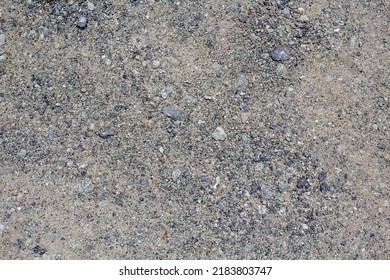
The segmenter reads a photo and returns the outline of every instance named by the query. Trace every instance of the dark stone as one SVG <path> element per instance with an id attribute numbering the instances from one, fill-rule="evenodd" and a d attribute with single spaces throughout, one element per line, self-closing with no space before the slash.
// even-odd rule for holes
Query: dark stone
<path id="1" fill-rule="evenodd" d="M 327 177 L 327 173 L 323 171 L 322 171 L 318 174 L 318 178 L 319 182 L 323 182 L 326 178 Z"/>
<path id="2" fill-rule="evenodd" d="M 309 184 L 306 177 L 300 177 L 302 178 L 298 179 L 297 184 L 297 188 L 301 189 L 307 187 L 308 187 Z"/>
<path id="3" fill-rule="evenodd" d="M 384 150 L 385 148 L 385 144 L 383 143 L 378 143 L 377 146 L 378 149 Z"/>
<path id="4" fill-rule="evenodd" d="M 102 131 L 98 132 L 97 135 L 103 139 L 107 140 L 108 139 L 116 135 L 112 133 L 105 130 Z"/>
<path id="5" fill-rule="evenodd" d="M 256 192 L 261 189 L 261 185 L 260 185 L 256 183 L 252 183 L 250 191 L 250 194 L 252 194 Z"/>
<path id="6" fill-rule="evenodd" d="M 328 192 L 332 190 L 331 186 L 327 184 L 324 182 L 323 181 L 320 185 L 320 191 L 323 192 Z"/>
<path id="7" fill-rule="evenodd" d="M 32 249 L 32 252 L 35 254 L 41 255 L 41 256 L 47 252 L 47 249 L 44 248 L 38 245 L 36 246 Z"/>

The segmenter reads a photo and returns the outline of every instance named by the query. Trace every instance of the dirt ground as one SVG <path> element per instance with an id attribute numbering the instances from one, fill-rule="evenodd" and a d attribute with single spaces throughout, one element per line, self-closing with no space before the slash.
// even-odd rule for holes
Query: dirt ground
<path id="1" fill-rule="evenodd" d="M 386 0 L 312 0 L 212 1 L 126 0 L 2 0 L 0 4 L 0 259 L 390 259 L 390 123 L 389 108 L 390 88 L 390 2 Z"/>

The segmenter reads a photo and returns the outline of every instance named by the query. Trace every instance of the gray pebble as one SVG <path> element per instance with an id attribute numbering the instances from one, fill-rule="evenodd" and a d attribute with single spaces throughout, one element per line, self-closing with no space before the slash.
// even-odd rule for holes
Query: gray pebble
<path id="1" fill-rule="evenodd" d="M 27 154 L 27 150 L 23 149 L 21 149 L 18 154 L 19 157 L 21 158 L 25 158 L 25 157 Z"/>
<path id="2" fill-rule="evenodd" d="M 218 141 L 222 141 L 226 140 L 227 136 L 227 135 L 223 128 L 221 127 L 217 127 L 213 133 L 212 134 L 212 138 L 213 136 L 214 140 Z"/>
<path id="3" fill-rule="evenodd" d="M 177 169 L 177 168 L 173 170 L 172 173 L 172 180 L 175 182 L 177 182 L 181 175 L 181 173 L 180 169 Z"/>
<path id="4" fill-rule="evenodd" d="M 47 130 L 47 137 L 49 141 L 53 141 L 55 138 L 56 137 L 55 132 L 55 128 L 51 126 L 49 126 Z"/>
<path id="5" fill-rule="evenodd" d="M 91 2 L 87 2 L 89 3 L 87 5 L 89 10 L 92 11 L 95 9 L 95 5 Z"/>
<path id="6" fill-rule="evenodd" d="M 92 191 L 93 191 L 94 188 L 92 180 L 88 178 L 85 178 L 80 184 L 75 187 L 75 191 L 81 193 L 88 193 Z"/>
<path id="7" fill-rule="evenodd" d="M 279 192 L 283 192 L 284 191 L 288 188 L 289 184 L 285 183 L 282 183 L 278 185 L 278 188 Z"/>
<path id="8" fill-rule="evenodd" d="M 288 60 L 291 56 L 292 54 L 292 50 L 289 48 L 285 46 L 281 46 L 274 49 L 271 54 L 272 59 L 276 61 L 284 61 Z"/>
<path id="9" fill-rule="evenodd" d="M 82 28 L 80 29 L 84 29 L 87 25 L 87 17 L 84 15 L 79 15 L 76 23 L 77 27 Z"/>
<path id="10" fill-rule="evenodd" d="M 160 96 L 164 99 L 172 92 L 172 87 L 169 85 L 168 85 L 160 92 Z"/>
<path id="11" fill-rule="evenodd" d="M 261 186 L 261 190 L 263 194 L 264 199 L 271 199 L 273 194 L 272 193 L 272 192 L 268 186 L 262 185 Z"/>
<path id="12" fill-rule="evenodd" d="M 327 176 L 327 173 L 323 171 L 318 174 L 318 178 L 319 182 L 321 182 L 325 180 Z"/>
<path id="13" fill-rule="evenodd" d="M 300 177 L 302 178 L 298 179 L 297 184 L 297 188 L 301 188 L 300 189 L 308 186 L 308 182 L 306 177 Z"/>
<path id="14" fill-rule="evenodd" d="M 235 85 L 236 89 L 241 89 L 246 87 L 248 83 L 245 75 L 241 74 L 238 78 Z"/>
<path id="15" fill-rule="evenodd" d="M 178 107 L 166 106 L 161 109 L 161 112 L 167 116 L 175 120 L 177 120 L 183 118 L 185 114 L 185 112 L 179 108 Z"/>
<path id="16" fill-rule="evenodd" d="M 4 45 L 6 40 L 6 38 L 5 34 L 0 34 L 0 46 Z"/>
<path id="17" fill-rule="evenodd" d="M 383 143 L 378 143 L 377 146 L 378 149 L 384 150 L 385 148 L 385 144 Z"/>

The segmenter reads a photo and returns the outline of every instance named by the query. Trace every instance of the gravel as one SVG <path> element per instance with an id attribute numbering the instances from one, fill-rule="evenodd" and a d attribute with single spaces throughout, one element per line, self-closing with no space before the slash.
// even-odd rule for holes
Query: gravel
<path id="1" fill-rule="evenodd" d="M 388 103 L 389 93 L 388 27 L 386 1 L 325 1 L 221 1 L 21 1 L 3 0 L 1 5 L 0 30 L 0 217 L 1 230 L 0 259 L 346 259 L 389 259 L 388 219 L 390 174 L 388 161 L 389 125 Z"/>

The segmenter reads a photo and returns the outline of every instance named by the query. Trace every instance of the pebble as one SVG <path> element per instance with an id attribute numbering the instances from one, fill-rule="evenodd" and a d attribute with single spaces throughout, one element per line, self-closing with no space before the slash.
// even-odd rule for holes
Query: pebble
<path id="1" fill-rule="evenodd" d="M 272 193 L 272 192 L 268 186 L 262 185 L 261 186 L 261 190 L 263 194 L 264 199 L 271 199 L 273 194 Z"/>
<path id="2" fill-rule="evenodd" d="M 114 136 L 115 134 L 110 132 L 106 130 L 101 130 L 103 131 L 100 131 L 97 133 L 99 137 L 103 138 L 104 139 L 108 139 Z"/>
<path id="3" fill-rule="evenodd" d="M 4 45 L 6 40 L 6 38 L 5 34 L 0 34 L 0 46 Z"/>
<path id="4" fill-rule="evenodd" d="M 41 255 L 41 256 L 47 252 L 47 249 L 44 248 L 38 245 L 33 248 L 32 249 L 33 253 L 36 254 Z"/>
<path id="5" fill-rule="evenodd" d="M 21 158 L 24 158 L 27 154 L 27 150 L 23 149 L 21 149 L 17 155 Z"/>
<path id="6" fill-rule="evenodd" d="M 301 225 L 303 230 L 305 230 L 309 229 L 309 226 L 307 224 L 303 224 Z"/>
<path id="7" fill-rule="evenodd" d="M 172 92 L 172 87 L 169 85 L 168 85 L 160 92 L 160 96 L 164 99 Z"/>
<path id="8" fill-rule="evenodd" d="M 281 46 L 274 49 L 271 54 L 272 59 L 276 61 L 283 61 L 287 60 L 291 57 L 292 53 L 292 50 L 289 48 L 285 46 Z"/>
<path id="9" fill-rule="evenodd" d="M 172 172 L 172 180 L 175 182 L 177 182 L 181 175 L 182 174 L 180 169 L 174 169 Z"/>
<path id="10" fill-rule="evenodd" d="M 309 21 L 309 17 L 306 15 L 301 15 L 299 19 L 300 21 L 304 22 L 308 22 Z"/>
<path id="11" fill-rule="evenodd" d="M 377 146 L 378 149 L 384 150 L 385 148 L 385 144 L 383 143 L 378 143 Z"/>
<path id="12" fill-rule="evenodd" d="M 303 188 L 307 186 L 308 186 L 308 182 L 306 177 L 300 177 L 302 178 L 298 179 L 297 184 L 297 188 Z"/>
<path id="13" fill-rule="evenodd" d="M 242 113 L 241 114 L 241 120 L 244 124 L 245 123 L 250 119 L 251 115 L 251 113 L 249 112 L 244 112 Z"/>
<path id="14" fill-rule="evenodd" d="M 222 67 L 219 63 L 215 62 L 212 67 L 213 67 L 214 70 L 217 77 L 220 77 L 221 75 L 221 71 Z"/>
<path id="15" fill-rule="evenodd" d="M 87 25 L 87 17 L 84 15 L 79 15 L 76 23 L 77 27 L 82 28 L 80 29 L 84 29 Z"/>
<path id="16" fill-rule="evenodd" d="M 267 207 L 264 205 L 259 205 L 258 209 L 260 214 L 262 215 L 266 214 L 267 210 Z"/>
<path id="17" fill-rule="evenodd" d="M 183 118 L 185 116 L 185 112 L 181 109 L 177 107 L 168 106 L 161 108 L 161 112 L 167 116 L 175 120 L 177 120 Z"/>
<path id="18" fill-rule="evenodd" d="M 95 9 L 95 5 L 91 2 L 88 2 L 87 6 L 90 11 L 93 11 Z"/>
<path id="19" fill-rule="evenodd" d="M 222 141 L 226 140 L 227 136 L 227 135 L 223 128 L 221 127 L 217 127 L 213 133 L 212 134 L 212 138 L 213 136 L 214 140 L 218 141 Z"/>
<path id="20" fill-rule="evenodd" d="M 153 60 L 152 63 L 152 68 L 156 69 L 157 68 L 160 66 L 160 62 L 157 60 Z"/>
<path id="21" fill-rule="evenodd" d="M 246 87 L 248 83 L 247 80 L 246 76 L 242 74 L 238 76 L 238 78 L 235 85 L 236 89 L 241 89 Z"/>
<path id="22" fill-rule="evenodd" d="M 288 188 L 289 184 L 285 183 L 280 183 L 278 186 L 278 188 L 279 192 L 283 192 L 284 191 Z"/>
<path id="23" fill-rule="evenodd" d="M 1 224 L 0 225 L 0 233 L 5 230 L 5 226 Z"/>
<path id="24" fill-rule="evenodd" d="M 318 175 L 318 177 L 317 177 L 319 181 L 320 182 L 324 181 L 326 179 L 327 175 L 327 173 L 323 171 L 321 171 Z"/>
<path id="25" fill-rule="evenodd" d="M 55 132 L 55 128 L 51 126 L 49 126 L 47 130 L 47 137 L 49 141 L 53 141 L 55 138 L 56 137 Z"/>
<path id="26" fill-rule="evenodd" d="M 80 184 L 75 187 L 75 191 L 81 193 L 88 193 L 92 191 L 93 191 L 94 188 L 92 180 L 88 178 L 85 178 Z"/>

